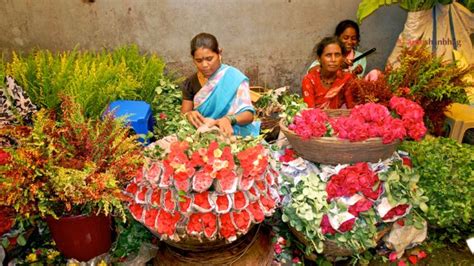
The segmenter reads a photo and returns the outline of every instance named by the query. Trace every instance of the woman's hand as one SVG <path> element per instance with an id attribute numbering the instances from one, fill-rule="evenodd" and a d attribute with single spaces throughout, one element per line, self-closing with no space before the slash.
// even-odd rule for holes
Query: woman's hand
<path id="1" fill-rule="evenodd" d="M 345 58 L 343 62 L 341 67 L 343 68 L 341 69 L 346 69 L 352 66 L 353 64 L 352 60 L 347 58 Z"/>
<path id="2" fill-rule="evenodd" d="M 185 115 L 187 119 L 191 124 L 197 128 L 198 128 L 201 126 L 206 122 L 204 117 L 197 111 L 189 111 L 185 113 Z"/>
<path id="3" fill-rule="evenodd" d="M 232 127 L 230 119 L 226 116 L 216 120 L 216 124 L 224 135 L 227 136 L 232 136 L 234 132 L 233 128 Z"/>
<path id="4" fill-rule="evenodd" d="M 362 73 L 363 72 L 363 68 L 360 64 L 356 66 L 352 71 L 353 74 L 358 75 Z"/>

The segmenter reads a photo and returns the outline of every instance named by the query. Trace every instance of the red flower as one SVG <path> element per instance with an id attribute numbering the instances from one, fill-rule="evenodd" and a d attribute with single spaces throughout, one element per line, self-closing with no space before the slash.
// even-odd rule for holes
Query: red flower
<path id="1" fill-rule="evenodd" d="M 422 259 L 427 257 L 427 255 L 424 251 L 420 251 L 417 255 L 419 259 Z"/>
<path id="2" fill-rule="evenodd" d="M 209 191 L 205 191 L 205 192 L 195 194 L 194 197 L 194 204 L 204 209 L 208 210 L 212 207 L 209 201 Z"/>
<path id="3" fill-rule="evenodd" d="M 408 258 L 409 261 L 414 265 L 416 265 L 418 261 L 418 257 L 414 255 L 410 255 Z"/>
<path id="4" fill-rule="evenodd" d="M 166 235 L 170 236 L 173 235 L 176 229 L 176 225 L 179 220 L 180 220 L 181 216 L 179 212 L 168 212 L 164 210 L 160 210 L 160 211 L 158 215 L 156 226 L 157 225 L 156 229 L 159 234 Z"/>
<path id="5" fill-rule="evenodd" d="M 159 207 L 161 206 L 161 190 L 156 188 L 155 188 L 152 193 L 151 195 L 150 202 L 153 205 Z"/>
<path id="6" fill-rule="evenodd" d="M 160 113 L 159 116 L 160 119 L 163 120 L 167 119 L 167 115 L 164 113 Z"/>
<path id="7" fill-rule="evenodd" d="M 184 214 L 185 213 L 186 213 L 190 210 L 191 202 L 191 198 L 183 195 L 180 195 L 179 198 L 179 204 L 178 202 L 180 212 Z"/>
<path id="8" fill-rule="evenodd" d="M 276 243 L 274 245 L 274 250 L 276 254 L 281 254 L 282 252 L 282 248 L 280 244 Z"/>
<path id="9" fill-rule="evenodd" d="M 174 211 L 176 207 L 176 201 L 173 194 L 172 190 L 167 190 L 166 192 L 165 190 L 164 197 L 163 208 L 164 208 L 168 211 Z"/>
<path id="10" fill-rule="evenodd" d="M 147 227 L 151 228 L 155 228 L 155 221 L 159 211 L 160 210 L 153 208 L 150 209 L 145 211 L 145 217 L 144 222 Z"/>
<path id="11" fill-rule="evenodd" d="M 300 263 L 301 262 L 299 258 L 300 257 L 294 257 L 292 260 L 293 263 L 296 264 Z"/>
<path id="12" fill-rule="evenodd" d="M 247 209 L 252 215 L 255 223 L 261 223 L 265 218 L 264 214 L 260 205 L 258 201 L 253 201 L 255 202 L 250 203 Z"/>
<path id="13" fill-rule="evenodd" d="M 397 254 L 396 252 L 392 252 L 389 254 L 389 258 L 390 262 L 395 262 L 397 259 Z"/>
<path id="14" fill-rule="evenodd" d="M 248 203 L 248 200 L 246 196 L 243 191 L 238 191 L 233 194 L 233 199 L 234 203 L 233 205 L 234 209 L 240 210 L 244 208 L 245 208 Z"/>
<path id="15" fill-rule="evenodd" d="M 204 229 L 204 233 L 207 238 L 212 238 L 216 232 L 217 230 L 217 216 L 211 212 L 210 213 L 206 213 L 202 215 L 202 221 Z"/>
<path id="16" fill-rule="evenodd" d="M 411 158 L 409 157 L 402 157 L 402 161 L 403 165 L 408 166 L 410 168 L 412 168 L 413 167 Z"/>
<path id="17" fill-rule="evenodd" d="M 400 204 L 402 205 L 397 205 L 397 206 L 393 208 L 382 217 L 382 220 L 389 220 L 395 217 L 396 216 L 401 216 L 405 214 L 407 209 L 409 208 L 409 205 L 407 204 Z"/>
<path id="18" fill-rule="evenodd" d="M 304 139 L 308 139 L 312 137 L 320 137 L 324 136 L 327 130 L 326 125 L 327 120 L 328 122 L 328 117 L 326 113 L 318 108 L 313 109 L 307 109 L 302 111 L 300 115 L 296 115 L 293 119 L 293 123 L 289 125 L 289 129 L 294 131 L 298 135 Z"/>
<path id="19" fill-rule="evenodd" d="M 329 217 L 325 214 L 323 217 L 320 225 L 322 229 L 322 233 L 325 234 L 329 234 L 333 235 L 337 232 L 332 227 L 329 221 Z"/>
<path id="20" fill-rule="evenodd" d="M 140 221 L 142 220 L 143 212 L 143 206 L 139 204 L 133 203 L 129 205 L 129 208 L 130 212 L 134 218 L 138 221 Z"/>
<path id="21" fill-rule="evenodd" d="M 378 198 L 381 191 L 380 185 L 374 192 L 373 188 L 378 181 L 379 183 L 379 179 L 376 173 L 369 168 L 367 163 L 358 163 L 352 166 L 349 166 L 343 169 L 336 175 L 332 176 L 327 184 L 326 191 L 328 195 L 328 202 L 334 198 L 344 196 L 349 197 L 360 191 L 364 195 L 369 198 L 374 199 Z"/>
<path id="22" fill-rule="evenodd" d="M 404 226 L 405 222 L 405 220 L 404 219 L 400 219 L 395 222 L 402 227 Z"/>
<path id="23" fill-rule="evenodd" d="M 186 227 L 187 232 L 189 235 L 193 235 L 198 234 L 202 232 L 204 228 L 202 222 L 202 218 L 203 214 L 199 213 L 193 213 L 189 218 L 189 220 Z"/>
<path id="24" fill-rule="evenodd" d="M 397 265 L 400 266 L 406 266 L 406 264 L 404 260 L 400 260 Z"/>
<path id="25" fill-rule="evenodd" d="M 346 232 L 352 230 L 353 227 L 355 223 L 356 218 L 353 218 L 344 222 L 339 226 L 338 231 L 342 232 Z"/>
<path id="26" fill-rule="evenodd" d="M 237 229 L 241 232 L 246 233 L 249 228 L 251 224 L 250 214 L 245 210 L 240 211 L 232 212 L 231 211 L 231 216 Z"/>
<path id="27" fill-rule="evenodd" d="M 348 212 L 357 217 L 360 212 L 364 212 L 369 210 L 372 207 L 373 203 L 373 202 L 365 198 L 363 198 L 358 201 L 358 202 L 351 206 L 349 208 Z"/>
<path id="28" fill-rule="evenodd" d="M 275 200 L 271 198 L 270 194 L 268 191 L 266 194 L 262 194 L 260 197 L 260 201 L 263 207 L 265 212 L 269 212 L 273 210 L 274 207 L 275 209 L 276 204 Z"/>
<path id="29" fill-rule="evenodd" d="M 236 237 L 236 230 L 232 222 L 230 213 L 226 213 L 219 216 L 220 224 L 220 235 L 225 238 L 230 240 Z"/>
<path id="30" fill-rule="evenodd" d="M 286 148 L 284 151 L 284 155 L 280 156 L 279 159 L 280 162 L 288 162 L 292 161 L 296 159 L 296 155 L 294 151 L 294 150 Z"/>
<path id="31" fill-rule="evenodd" d="M 217 196 L 216 203 L 216 207 L 218 212 L 222 212 L 228 210 L 229 208 L 229 204 L 230 204 L 228 196 L 225 194 L 226 195 L 221 195 Z"/>

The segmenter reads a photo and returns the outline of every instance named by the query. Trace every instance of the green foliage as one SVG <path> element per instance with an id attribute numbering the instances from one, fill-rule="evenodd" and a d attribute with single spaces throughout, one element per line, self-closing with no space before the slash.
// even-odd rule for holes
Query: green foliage
<path id="1" fill-rule="evenodd" d="M 303 109 L 308 107 L 307 106 L 303 99 L 299 95 L 295 94 L 285 94 L 281 99 L 281 106 L 283 110 L 283 111 L 280 115 L 284 121 L 289 125 L 292 121 L 293 117 Z"/>
<path id="2" fill-rule="evenodd" d="M 296 184 L 292 184 L 290 188 L 283 188 L 281 193 L 291 195 L 291 201 L 288 206 L 283 209 L 282 221 L 288 223 L 299 232 L 302 232 L 312 245 L 307 247 L 308 248 L 307 253 L 310 253 L 315 250 L 320 254 L 323 250 L 323 241 L 326 239 L 320 226 L 324 214 L 328 211 L 329 207 L 326 200 L 327 196 L 326 190 L 326 183 L 322 182 L 318 176 L 314 175 L 308 175 L 301 178 L 300 182 Z"/>
<path id="3" fill-rule="evenodd" d="M 165 63 L 155 55 L 141 55 L 137 46 L 133 45 L 119 48 L 113 51 L 105 50 L 94 52 L 73 50 L 54 54 L 47 50 L 38 50 L 27 56 L 22 56 L 13 52 L 12 61 L 6 64 L 5 73 L 12 76 L 26 91 L 34 103 L 41 107 L 49 109 L 60 110 L 60 94 L 64 94 L 75 98 L 85 112 L 86 117 L 100 117 L 108 104 L 116 99 L 143 100 L 149 103 L 153 101 L 156 87 L 164 80 L 169 81 L 164 73 Z"/>
<path id="4" fill-rule="evenodd" d="M 116 231 L 118 236 L 112 247 L 111 252 L 112 257 L 119 259 L 128 257 L 138 252 L 142 244 L 151 243 L 154 237 L 148 229 L 140 223 L 131 217 L 129 213 L 127 213 L 127 220 L 125 223 L 117 218 L 115 221 L 116 227 Z"/>
<path id="5" fill-rule="evenodd" d="M 358 23 L 360 24 L 365 18 L 374 12 L 380 7 L 385 5 L 389 5 L 399 3 L 400 7 L 408 11 L 415 11 L 426 10 L 431 8 L 438 3 L 443 4 L 447 4 L 452 3 L 452 0 L 362 0 L 358 7 L 357 14 Z"/>
<path id="6" fill-rule="evenodd" d="M 153 110 L 155 115 L 155 124 L 154 133 L 157 139 L 159 139 L 179 131 L 180 129 L 180 123 L 184 118 L 180 115 L 181 101 L 181 92 L 176 84 L 172 81 L 164 78 L 165 79 L 161 79 L 155 89 L 154 97 L 152 101 Z"/>
<path id="7" fill-rule="evenodd" d="M 428 211 L 425 215 L 425 217 L 431 225 L 443 229 L 442 238 L 448 238 L 451 242 L 456 242 L 461 238 L 474 232 L 472 225 L 474 213 L 474 146 L 465 144 L 460 144 L 451 139 L 445 138 L 426 138 L 420 142 L 404 142 L 401 149 L 408 151 L 412 157 L 414 169 L 420 174 L 420 179 L 418 183 L 419 187 L 423 189 L 429 199 L 428 206 Z"/>

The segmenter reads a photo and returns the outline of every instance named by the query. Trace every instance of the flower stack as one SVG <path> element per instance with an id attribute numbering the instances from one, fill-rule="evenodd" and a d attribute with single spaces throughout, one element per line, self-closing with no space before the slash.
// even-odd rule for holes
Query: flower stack
<path id="1" fill-rule="evenodd" d="M 427 197 L 423 196 L 423 190 L 417 186 L 418 176 L 408 167 L 397 153 L 387 160 L 376 163 L 361 162 L 351 165 L 318 165 L 302 159 L 291 156 L 291 150 L 287 150 L 287 154 L 280 157 L 282 161 L 282 174 L 285 180 L 286 191 L 284 202 L 282 219 L 295 229 L 313 249 L 320 253 L 331 254 L 332 250 L 327 250 L 328 241 L 347 250 L 345 256 L 360 252 L 375 245 L 382 235 L 381 232 L 388 230 L 393 222 L 421 225 L 421 217 L 409 212 L 414 207 L 426 210 Z"/>
<path id="2" fill-rule="evenodd" d="M 190 238 L 213 241 L 219 239 L 224 239 L 230 242 L 236 240 L 239 235 L 247 233 L 252 224 L 262 223 L 266 216 L 272 215 L 279 202 L 279 197 L 277 188 L 279 175 L 271 166 L 268 151 L 260 144 L 239 150 L 236 145 L 228 145 L 214 140 L 198 149 L 195 142 L 193 147 L 189 141 L 178 141 L 171 143 L 169 152 L 159 160 L 149 160 L 143 167 L 136 178 L 128 186 L 124 192 L 131 198 L 129 209 L 135 219 L 143 224 L 151 231 L 163 239 L 169 239 L 176 242 Z"/>

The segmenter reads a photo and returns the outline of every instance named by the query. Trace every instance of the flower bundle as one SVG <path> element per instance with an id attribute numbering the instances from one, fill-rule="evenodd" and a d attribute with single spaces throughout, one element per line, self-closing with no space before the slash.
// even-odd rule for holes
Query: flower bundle
<path id="1" fill-rule="evenodd" d="M 289 125 L 289 129 L 294 131 L 298 135 L 305 139 L 313 137 L 334 136 L 352 141 L 363 141 L 370 138 L 374 138 L 378 137 L 382 138 L 384 144 L 390 143 L 396 140 L 402 140 L 407 136 L 413 139 L 418 140 L 422 138 L 426 132 L 426 128 L 423 122 L 423 109 L 416 103 L 401 97 L 391 97 L 389 105 L 393 112 L 398 117 L 393 117 L 388 108 L 380 104 L 372 103 L 355 106 L 348 117 L 329 118 L 325 112 L 319 109 L 312 109 L 302 110 L 300 114 L 295 116 L 292 124 Z"/>
<path id="2" fill-rule="evenodd" d="M 391 158 L 379 163 L 359 163 L 352 165 L 339 165 L 335 166 L 325 165 L 316 165 L 308 161 L 297 159 L 283 164 L 282 173 L 286 181 L 286 189 L 281 189 L 285 194 L 282 219 L 304 235 L 309 242 L 313 244 L 313 249 L 320 253 L 324 251 L 324 242 L 328 240 L 333 242 L 356 253 L 375 246 L 379 231 L 388 227 L 390 223 L 408 215 L 414 206 L 425 210 L 427 198 L 423 196 L 423 191 L 417 186 L 418 176 L 409 168 L 402 165 L 402 160 L 396 153 Z M 420 218 L 410 214 L 409 224 Z M 418 221 L 417 225 L 422 225 Z"/>
<path id="3" fill-rule="evenodd" d="M 0 129 L 0 133 L 14 138 L 17 144 L 4 149 L 0 154 L 2 162 L 0 166 L 0 206 L 11 206 L 19 216 L 26 218 L 50 215 L 54 216 L 87 214 L 94 213 L 116 214 L 125 219 L 125 211 L 122 202 L 125 198 L 121 192 L 126 183 L 131 180 L 142 163 L 142 151 L 141 146 L 136 140 L 136 136 L 129 135 L 129 128 L 125 127 L 123 122 L 108 115 L 101 120 L 87 119 L 77 104 L 70 98 L 63 98 L 61 118 L 51 110 L 42 109 L 35 114 L 32 127 L 17 126 Z"/>
<path id="4" fill-rule="evenodd" d="M 265 217 L 272 215 L 279 202 L 277 187 L 279 174 L 271 167 L 267 150 L 260 144 L 244 148 L 226 144 L 213 140 L 199 147 L 198 142 L 184 141 L 172 142 L 168 153 L 160 160 L 149 160 L 137 177 L 126 187 L 125 192 L 130 198 L 129 209 L 135 219 L 141 222 L 150 230 L 164 239 L 168 238 L 174 241 L 179 241 L 184 238 L 191 237 L 202 240 L 226 239 L 233 242 L 239 234 L 244 234 L 249 230 L 251 225 L 261 223 Z"/>

